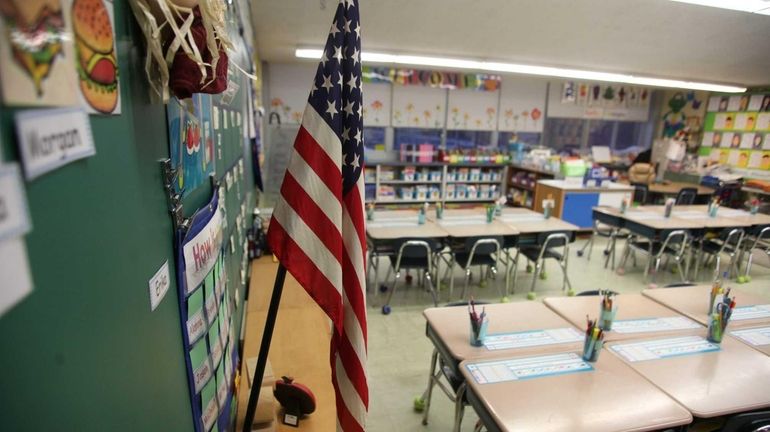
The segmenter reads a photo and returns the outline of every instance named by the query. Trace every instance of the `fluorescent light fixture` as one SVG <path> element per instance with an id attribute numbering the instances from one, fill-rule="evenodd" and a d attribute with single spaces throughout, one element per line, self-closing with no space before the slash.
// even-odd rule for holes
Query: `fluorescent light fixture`
<path id="1" fill-rule="evenodd" d="M 670 0 L 672 1 L 710 7 L 753 13 L 766 15 L 770 15 L 770 1 L 766 0 Z"/>
<path id="2" fill-rule="evenodd" d="M 361 56 L 362 62 L 375 63 L 389 63 L 409 65 L 438 67 L 456 69 L 468 69 L 491 72 L 532 75 L 594 81 L 624 83 L 636 85 L 709 91 L 728 93 L 741 93 L 746 91 L 746 87 L 668 79 L 574 69 L 495 62 L 490 62 L 451 58 L 390 54 L 371 52 L 362 52 Z M 302 48 L 296 49 L 295 54 L 296 58 L 320 59 L 323 53 L 322 49 L 312 49 Z"/>

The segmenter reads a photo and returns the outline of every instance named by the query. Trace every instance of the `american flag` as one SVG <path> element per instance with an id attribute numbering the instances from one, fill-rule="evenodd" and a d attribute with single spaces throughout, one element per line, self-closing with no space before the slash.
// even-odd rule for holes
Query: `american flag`
<path id="1" fill-rule="evenodd" d="M 365 420 L 368 407 L 368 387 L 366 375 L 367 335 L 365 293 L 365 260 L 366 250 L 364 218 L 363 139 L 360 45 L 360 28 L 358 0 L 341 0 L 337 7 L 333 23 L 314 78 L 307 105 L 281 189 L 281 196 L 275 207 L 267 236 L 270 247 L 279 260 L 329 316 L 333 324 L 330 358 L 337 411 L 337 429 L 348 432 L 365 430 Z"/>

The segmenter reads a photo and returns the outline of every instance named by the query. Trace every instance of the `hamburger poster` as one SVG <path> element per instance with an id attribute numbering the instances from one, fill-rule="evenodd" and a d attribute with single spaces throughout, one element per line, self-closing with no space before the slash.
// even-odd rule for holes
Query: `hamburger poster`
<path id="1" fill-rule="evenodd" d="M 68 0 L 72 24 L 75 56 L 74 60 L 78 92 L 82 104 L 89 113 L 102 114 L 120 114 L 121 110 L 115 38 L 113 7 L 112 1 L 104 0 Z"/>
<path id="2" fill-rule="evenodd" d="M 75 105 L 77 101 L 76 91 L 73 85 L 75 71 L 73 67 L 74 57 L 68 13 L 61 0 L 0 0 L 0 81 L 4 102 L 9 105 L 62 106 Z"/>

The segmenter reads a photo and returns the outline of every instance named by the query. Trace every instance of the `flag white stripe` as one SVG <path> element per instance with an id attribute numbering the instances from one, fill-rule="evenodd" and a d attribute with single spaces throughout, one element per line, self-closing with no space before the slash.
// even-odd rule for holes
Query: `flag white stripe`
<path id="1" fill-rule="evenodd" d="M 274 211 L 273 216 L 285 231 L 308 257 L 341 295 L 342 279 L 342 271 L 340 263 L 337 259 L 327 248 L 323 242 L 291 207 L 285 201 L 281 200 L 276 206 Z"/>
<path id="2" fill-rule="evenodd" d="M 337 135 L 322 118 L 318 112 L 314 109 L 312 105 L 308 104 L 305 110 L 302 121 L 302 125 L 336 165 L 341 174 L 342 152 L 342 143 Z"/>
<path id="3" fill-rule="evenodd" d="M 299 153 L 294 150 L 288 170 L 297 182 L 319 207 L 335 226 L 340 233 L 340 222 L 342 218 L 342 207 L 339 200 L 310 166 Z"/>
<path id="4" fill-rule="evenodd" d="M 343 289 L 344 320 L 343 322 L 344 330 L 364 370 L 367 363 L 367 355 L 362 328 L 346 294 Z M 355 227 L 346 208 L 343 208 L 343 230 L 347 228 L 352 231 L 343 236 L 344 246 L 353 266 L 359 285 L 363 291 L 365 286 L 363 266 L 364 263 L 363 252 Z M 365 293 L 362 291 L 363 309 L 363 313 L 366 314 Z"/>
<path id="5" fill-rule="evenodd" d="M 366 408 L 348 377 L 345 369 L 339 355 L 337 355 L 336 362 L 336 376 L 339 389 L 343 402 L 352 416 L 357 420 L 365 431 L 365 426 Z"/>

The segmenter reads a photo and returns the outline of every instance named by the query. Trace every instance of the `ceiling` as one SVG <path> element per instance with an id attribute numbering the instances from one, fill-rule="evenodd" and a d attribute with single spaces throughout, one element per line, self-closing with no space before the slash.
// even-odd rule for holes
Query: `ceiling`
<path id="1" fill-rule="evenodd" d="M 360 0 L 363 51 L 457 57 L 552 66 L 559 66 L 669 78 L 751 86 L 770 84 L 770 16 L 752 14 L 661 0 Z M 294 61 L 294 49 L 298 47 L 322 47 L 332 20 L 337 0 L 251 0 L 258 52 L 263 60 L 277 62 Z"/>

